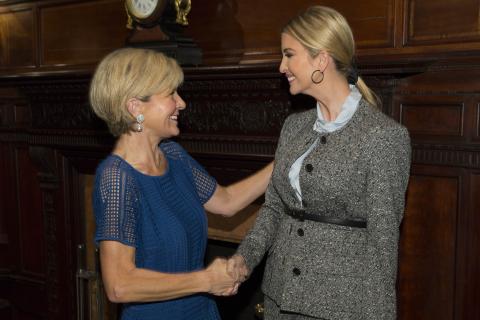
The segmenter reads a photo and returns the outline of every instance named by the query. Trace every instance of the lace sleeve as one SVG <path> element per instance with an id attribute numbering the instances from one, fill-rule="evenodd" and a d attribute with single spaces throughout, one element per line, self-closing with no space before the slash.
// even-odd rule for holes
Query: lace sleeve
<path id="1" fill-rule="evenodd" d="M 126 170 L 121 168 L 120 160 L 116 159 L 108 162 L 97 171 L 95 185 L 93 193 L 93 200 L 96 223 L 95 243 L 104 240 L 114 240 L 130 246 L 136 246 L 137 238 L 137 234 L 136 229 L 137 225 L 138 205 L 138 200 L 135 183 L 132 176 Z"/>
<path id="2" fill-rule="evenodd" d="M 217 184 L 216 180 L 211 176 L 208 173 L 198 162 L 193 159 L 194 158 L 189 157 L 190 161 L 189 160 L 191 170 L 197 193 L 203 206 L 206 202 L 210 199 L 214 192 L 216 188 Z"/>
<path id="3" fill-rule="evenodd" d="M 212 196 L 216 189 L 217 183 L 216 179 L 209 174 L 205 169 L 182 148 L 179 144 L 172 141 L 162 144 L 162 149 L 171 157 L 176 159 L 181 160 L 186 169 L 192 178 L 198 196 L 200 200 L 202 205 L 206 203 Z"/>

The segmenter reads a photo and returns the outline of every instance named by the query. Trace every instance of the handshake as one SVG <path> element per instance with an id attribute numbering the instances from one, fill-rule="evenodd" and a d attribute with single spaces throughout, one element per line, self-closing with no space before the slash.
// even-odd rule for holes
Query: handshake
<path id="1" fill-rule="evenodd" d="M 234 255 L 228 259 L 222 258 L 217 258 L 204 270 L 207 276 L 209 287 L 208 293 L 219 296 L 228 296 L 236 294 L 241 283 L 248 279 L 249 271 L 242 256 L 238 255 Z"/>

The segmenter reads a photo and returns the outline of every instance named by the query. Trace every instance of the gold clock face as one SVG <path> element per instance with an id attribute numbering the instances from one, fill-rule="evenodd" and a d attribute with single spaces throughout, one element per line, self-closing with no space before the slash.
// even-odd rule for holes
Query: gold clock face
<path id="1" fill-rule="evenodd" d="M 125 2 L 127 10 L 130 16 L 136 21 L 141 24 L 145 24 L 152 23 L 156 19 L 160 17 L 165 5 L 168 0 L 126 0 Z"/>

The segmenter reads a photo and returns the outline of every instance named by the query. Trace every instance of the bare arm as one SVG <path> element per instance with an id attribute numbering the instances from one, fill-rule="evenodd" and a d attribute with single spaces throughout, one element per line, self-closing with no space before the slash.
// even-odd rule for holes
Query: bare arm
<path id="1" fill-rule="evenodd" d="M 218 185 L 212 197 L 206 202 L 204 206 L 206 210 L 212 213 L 219 214 L 226 216 L 232 216 L 239 211 L 244 208 L 264 193 L 268 184 L 269 183 L 273 168 L 273 161 L 266 166 L 252 175 L 238 182 L 226 187 Z"/>
<path id="2" fill-rule="evenodd" d="M 235 293 L 235 287 L 234 280 L 226 274 L 226 259 L 216 258 L 206 269 L 193 272 L 183 273 L 164 273 L 135 267 L 135 248 L 128 246 L 116 241 L 101 241 L 100 246 L 100 256 L 102 271 L 102 276 L 106 293 L 110 301 L 119 303 L 132 302 L 145 302 L 167 300 L 202 292 L 217 295 L 229 295 Z"/>

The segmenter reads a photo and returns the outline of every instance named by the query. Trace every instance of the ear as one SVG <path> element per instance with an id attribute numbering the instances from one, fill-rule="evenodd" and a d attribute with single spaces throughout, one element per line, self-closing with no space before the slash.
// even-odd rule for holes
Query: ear
<path id="1" fill-rule="evenodd" d="M 138 99 L 134 98 L 131 98 L 127 100 L 126 106 L 128 111 L 134 118 L 139 114 L 141 113 L 140 106 L 140 102 Z"/>
<path id="2" fill-rule="evenodd" d="M 328 52 L 321 50 L 318 54 L 314 59 L 314 66 L 323 72 L 327 67 L 329 64 L 331 58 Z"/>

